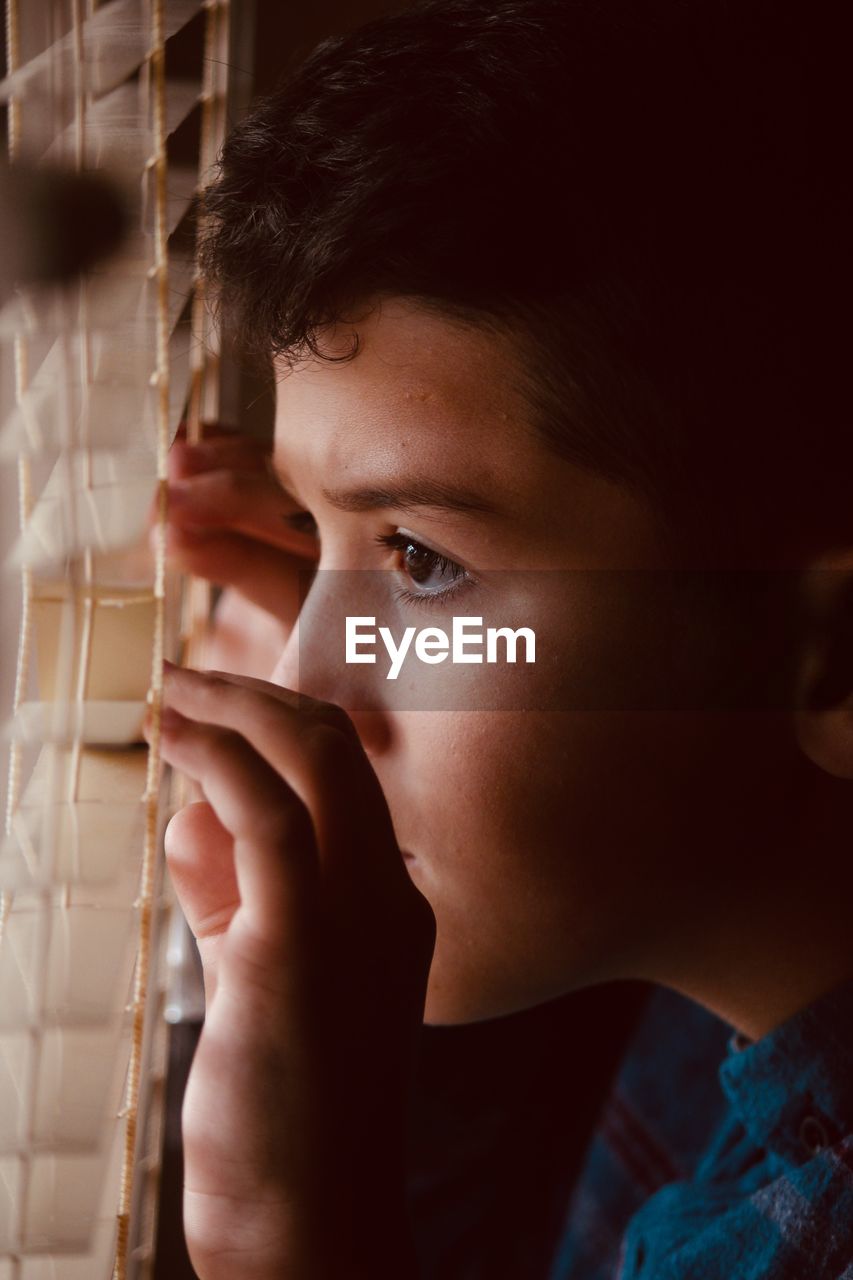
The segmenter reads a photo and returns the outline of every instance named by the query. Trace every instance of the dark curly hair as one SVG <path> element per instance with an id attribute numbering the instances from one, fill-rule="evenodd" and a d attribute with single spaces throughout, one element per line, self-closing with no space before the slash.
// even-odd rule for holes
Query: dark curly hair
<path id="1" fill-rule="evenodd" d="M 293 76 L 240 123 L 225 144 L 218 175 L 206 194 L 205 270 L 252 347 L 295 360 L 314 352 L 324 325 L 352 317 L 382 295 L 410 296 L 452 317 L 508 332 L 517 344 L 521 385 L 536 424 L 559 453 L 646 493 L 688 547 L 751 548 L 764 562 L 850 542 L 853 527 L 845 358 L 849 288 L 849 213 L 843 206 L 845 155 L 841 5 L 822 0 L 431 0 L 321 44 Z"/>

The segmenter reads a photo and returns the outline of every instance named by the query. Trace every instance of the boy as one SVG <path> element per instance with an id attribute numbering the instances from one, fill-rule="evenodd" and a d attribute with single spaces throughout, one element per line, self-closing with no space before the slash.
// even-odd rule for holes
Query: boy
<path id="1" fill-rule="evenodd" d="M 645 979 L 685 994 L 732 1025 L 732 1116 L 692 1183 L 664 1187 L 632 1221 L 624 1241 L 621 1277 L 838 1277 L 853 1265 L 853 970 L 848 921 L 853 866 L 847 852 L 853 750 L 850 565 L 853 534 L 841 359 L 846 301 L 839 176 L 840 39 L 832 6 L 785 3 L 599 4 L 550 0 L 437 0 L 328 43 L 234 132 L 208 200 L 207 270 L 240 318 L 246 343 L 274 356 L 278 375 L 274 473 L 248 444 L 222 438 L 174 454 L 170 545 L 177 562 L 230 588 L 219 623 L 256 630 L 255 677 L 169 672 L 163 756 L 199 783 L 206 799 L 176 815 L 166 840 L 176 886 L 201 950 L 209 1008 L 184 1108 L 186 1234 L 199 1277 L 414 1277 L 418 1274 L 404 1207 L 403 1113 L 418 1022 L 459 1023 L 498 1016 L 616 978 Z M 461 618 L 535 639 L 535 660 L 474 648 L 453 663 L 439 636 Z M 373 630 L 359 662 L 344 655 L 350 620 Z M 410 638 L 395 679 L 377 642 L 384 624 L 389 658 Z"/>

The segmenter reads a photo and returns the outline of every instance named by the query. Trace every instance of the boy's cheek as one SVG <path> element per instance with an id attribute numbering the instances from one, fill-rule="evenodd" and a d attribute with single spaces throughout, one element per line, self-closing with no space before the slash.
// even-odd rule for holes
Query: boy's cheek
<path id="1" fill-rule="evenodd" d="M 619 978 L 631 951 L 641 947 L 643 930 L 664 932 L 668 922 L 666 890 L 678 866 L 693 876 L 689 861 L 685 862 L 679 776 L 690 772 L 691 725 L 673 723 L 673 717 L 593 712 L 567 714 L 532 712 L 411 713 L 396 722 L 395 753 L 375 763 L 390 806 L 400 846 L 413 854 L 406 869 L 435 912 L 437 936 L 426 1014 L 428 1022 L 461 1022 L 499 1016 L 596 982 Z"/>
<path id="2" fill-rule="evenodd" d="M 563 770 L 546 765 L 560 754 L 550 737 L 556 727 L 535 713 L 479 712 L 432 714 L 414 712 L 397 719 L 395 756 L 373 761 L 390 806 L 400 847 L 411 854 L 406 863 L 408 872 L 435 912 L 438 936 L 428 996 L 427 1021 L 468 1021 L 501 1014 L 533 995 L 533 1004 L 554 994 L 551 967 L 556 959 L 556 940 L 566 932 L 563 903 L 572 871 L 565 858 L 566 834 L 561 793 Z M 521 938 L 532 926 L 542 953 L 541 964 Z"/>

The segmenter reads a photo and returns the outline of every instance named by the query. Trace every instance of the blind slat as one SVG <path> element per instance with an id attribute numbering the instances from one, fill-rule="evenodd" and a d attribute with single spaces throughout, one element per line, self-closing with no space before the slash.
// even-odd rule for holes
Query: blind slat
<path id="1" fill-rule="evenodd" d="M 94 102 L 86 113 L 84 159 L 85 167 L 114 169 L 129 174 L 141 174 L 153 157 L 155 146 L 154 125 L 148 117 L 147 103 L 137 84 L 132 81 L 122 84 Z M 198 79 L 168 81 L 166 100 L 165 129 L 168 138 L 187 117 L 200 100 L 201 88 Z M 77 142 L 76 128 L 72 123 L 58 134 L 45 151 L 44 160 L 58 163 L 75 157 Z"/>
<path id="2" fill-rule="evenodd" d="M 75 702 L 24 702 L 16 715 L 3 729 L 6 740 L 38 745 L 49 743 L 68 745 L 77 742 L 99 746 L 131 746 L 143 740 L 141 731 L 147 708 L 146 702 L 90 701 L 81 703 Z"/>
<path id="3" fill-rule="evenodd" d="M 148 53 L 150 37 L 145 0 L 113 0 L 94 12 L 82 25 L 82 71 L 89 91 L 96 95 L 104 94 L 126 80 L 144 61 Z M 9 98 L 56 94 L 60 85 L 65 84 L 72 94 L 77 65 L 74 33 L 69 33 L 0 81 L 0 102 Z M 165 38 L 171 38 L 203 8 L 203 0 L 172 0 L 166 7 Z"/>
<path id="4" fill-rule="evenodd" d="M 100 359 L 96 350 L 94 379 L 86 392 L 86 437 L 91 447 L 102 449 L 119 448 L 126 439 L 129 423 L 141 438 L 153 440 L 156 434 L 157 392 L 150 380 L 154 371 L 149 348 L 129 345 L 120 334 L 110 336 L 109 351 Z M 59 349 L 52 348 L 20 402 L 14 406 L 0 429 L 0 462 L 13 459 L 23 452 L 35 454 L 58 449 L 62 446 L 68 402 L 64 407 L 57 403 L 55 392 Z M 170 347 L 170 429 L 174 432 L 184 412 L 189 388 L 191 339 L 188 324 L 182 324 L 173 331 Z M 83 412 L 78 386 L 76 397 L 72 391 L 72 411 Z"/>
<path id="5" fill-rule="evenodd" d="M 156 474 L 155 458 L 152 451 L 142 441 L 135 451 L 83 451 L 60 458 L 53 469 L 9 558 L 9 567 L 27 566 L 34 570 L 43 571 L 61 566 L 69 556 L 77 555 L 88 549 L 97 554 L 109 554 L 132 546 L 144 537 L 151 506 Z"/>

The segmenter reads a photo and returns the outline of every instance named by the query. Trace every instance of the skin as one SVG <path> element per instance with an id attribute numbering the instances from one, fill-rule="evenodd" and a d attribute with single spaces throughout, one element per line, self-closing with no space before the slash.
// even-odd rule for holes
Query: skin
<path id="1" fill-rule="evenodd" d="M 735 712 L 705 706 L 687 668 L 687 710 L 633 696 L 682 652 L 703 653 L 699 620 L 674 634 L 666 606 L 637 588 L 674 563 L 654 512 L 640 496 L 555 456 L 537 436 L 519 392 L 511 343 L 394 298 L 358 321 L 359 353 L 350 363 L 309 362 L 279 372 L 273 477 L 258 450 L 226 437 L 173 456 L 170 549 L 177 564 L 230 587 L 220 615 L 222 665 L 270 680 L 171 672 L 162 754 L 200 784 L 205 800 L 173 818 L 167 841 L 174 880 L 202 952 L 210 1008 L 186 1101 L 188 1240 L 201 1280 L 234 1273 L 236 1240 L 241 1276 L 335 1274 L 316 1221 L 340 1221 L 349 1274 L 377 1274 L 375 1211 L 356 1194 L 364 1171 L 330 1190 L 327 1169 L 359 1166 L 366 1144 L 375 1152 L 374 1185 L 384 1187 L 383 1222 L 402 1199 L 401 1119 L 413 1025 L 494 1017 L 582 986 L 628 976 L 669 984 L 705 1004 L 748 1035 L 759 1036 L 852 972 L 842 893 L 826 895 L 826 876 L 850 887 L 843 854 L 853 750 L 850 708 L 813 712 Z M 397 685 L 385 681 L 383 666 L 347 666 L 340 660 L 344 615 L 374 612 L 398 634 L 405 625 L 449 627 L 454 612 L 536 629 L 538 662 L 534 666 L 408 667 Z M 411 555 L 375 541 L 401 532 L 474 575 L 451 599 L 401 603 L 391 589 L 448 585 L 448 570 L 413 584 Z M 493 509 L 452 510 L 387 501 L 389 488 L 406 480 L 472 490 Z M 577 690 L 607 688 L 616 671 L 622 702 L 578 706 Z M 389 1244 L 398 1277 L 414 1273 L 404 1225 Z M 324 336 L 330 355 L 348 349 L 353 330 L 339 329 Z M 297 571 L 317 569 L 298 618 Z M 327 1063 L 354 1057 L 363 1069 L 331 1078 Z M 371 1123 L 355 1133 L 348 1118 L 361 1108 Z M 248 641 L 239 618 L 263 620 Z"/>

